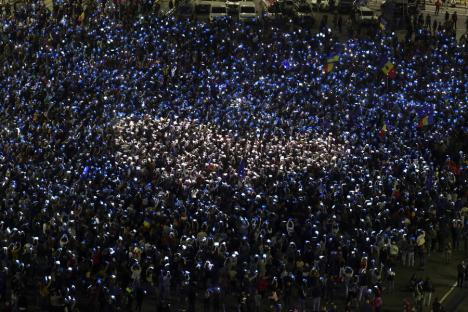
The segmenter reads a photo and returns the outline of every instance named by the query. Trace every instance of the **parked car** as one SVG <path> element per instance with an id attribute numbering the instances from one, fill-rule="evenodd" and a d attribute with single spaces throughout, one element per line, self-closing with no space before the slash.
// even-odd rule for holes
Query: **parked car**
<path id="1" fill-rule="evenodd" d="M 239 14 L 239 20 L 244 21 L 251 21 L 257 19 L 258 16 L 255 4 L 253 1 L 246 1 L 240 3 Z"/>
<path id="2" fill-rule="evenodd" d="M 240 1 L 238 0 L 228 0 L 227 2 L 226 0 L 227 11 L 229 15 L 237 16 L 239 13 Z"/>
<path id="3" fill-rule="evenodd" d="M 211 9 L 209 15 L 210 22 L 211 21 L 227 17 L 227 7 L 225 2 L 221 2 L 217 1 L 211 3 Z"/>
<path id="4" fill-rule="evenodd" d="M 355 21 L 359 24 L 373 24 L 377 22 L 377 17 L 371 9 L 367 7 L 363 6 L 362 7 L 358 7 L 355 11 Z"/>

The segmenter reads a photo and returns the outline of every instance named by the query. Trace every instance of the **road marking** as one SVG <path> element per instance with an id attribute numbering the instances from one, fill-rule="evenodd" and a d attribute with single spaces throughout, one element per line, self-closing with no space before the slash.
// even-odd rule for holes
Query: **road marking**
<path id="1" fill-rule="evenodd" d="M 440 302 L 440 303 L 444 303 L 443 302 L 453 291 L 456 287 L 457 286 L 457 282 L 454 282 L 454 283 L 441 299 Z"/>

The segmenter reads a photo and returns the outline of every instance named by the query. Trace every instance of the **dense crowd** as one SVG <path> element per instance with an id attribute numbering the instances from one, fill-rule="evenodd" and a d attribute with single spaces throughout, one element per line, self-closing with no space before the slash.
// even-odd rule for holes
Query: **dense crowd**
<path id="1" fill-rule="evenodd" d="M 102 311 L 141 310 L 146 297 L 155 297 L 158 311 L 169 311 L 175 304 L 193 312 L 197 306 L 211 312 L 235 307 L 241 311 L 285 311 L 290 308 L 333 311 L 337 296 L 346 296 L 346 310 L 382 311 L 382 293 L 393 290 L 396 264 L 424 266 L 428 252 L 468 248 L 466 163 L 467 121 L 467 47 L 443 28 L 433 33 L 422 27 L 402 42 L 393 33 L 379 32 L 372 38 L 353 38 L 339 43 L 329 30 L 316 34 L 307 29 L 256 24 L 243 25 L 230 20 L 206 24 L 146 14 L 123 19 L 105 1 L 84 11 L 79 1 L 64 2 L 51 15 L 39 0 L 0 19 L 0 120 L 0 242 L 1 246 L 0 299 L 3 310 L 29 310 L 36 306 L 47 311 L 77 310 Z M 391 63 L 394 75 L 381 69 Z"/>

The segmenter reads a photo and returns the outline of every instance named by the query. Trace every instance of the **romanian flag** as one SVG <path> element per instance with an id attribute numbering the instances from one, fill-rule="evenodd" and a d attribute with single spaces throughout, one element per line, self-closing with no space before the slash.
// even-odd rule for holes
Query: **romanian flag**
<path id="1" fill-rule="evenodd" d="M 151 226 L 151 221 L 149 219 L 145 219 L 143 223 L 144 228 L 149 229 Z"/>
<path id="2" fill-rule="evenodd" d="M 382 67 L 382 71 L 388 78 L 393 79 L 396 77 L 396 71 L 395 67 L 390 61 L 386 62 L 384 66 Z"/>
<path id="3" fill-rule="evenodd" d="M 334 64 L 332 63 L 328 63 L 324 65 L 322 69 L 323 73 L 328 73 L 332 71 L 334 67 Z"/>
<path id="4" fill-rule="evenodd" d="M 418 123 L 417 128 L 423 128 L 431 124 L 432 124 L 432 116 L 430 115 L 425 115 L 420 119 Z"/>
<path id="5" fill-rule="evenodd" d="M 382 138 L 384 137 L 387 131 L 387 126 L 385 123 L 379 132 L 379 136 Z"/>
<path id="6" fill-rule="evenodd" d="M 379 28 L 383 31 L 385 31 L 387 27 L 387 23 L 385 19 L 381 18 L 379 24 Z"/>
<path id="7" fill-rule="evenodd" d="M 456 175 L 460 175 L 461 171 L 460 166 L 459 167 L 456 163 L 449 159 L 447 162 L 448 168 L 452 173 Z"/>
<path id="8" fill-rule="evenodd" d="M 335 63 L 339 61 L 339 55 L 334 55 L 332 56 L 327 59 L 327 63 L 329 64 L 331 63 Z"/>
<path id="9" fill-rule="evenodd" d="M 80 24 L 81 23 L 84 21 L 85 17 L 85 12 L 83 11 L 79 16 L 77 20 Z"/>
<path id="10" fill-rule="evenodd" d="M 328 73 L 332 71 L 334 68 L 334 63 L 338 62 L 339 60 L 339 55 L 333 55 L 327 58 L 327 64 L 324 65 L 322 69 L 322 70 L 324 73 Z"/>

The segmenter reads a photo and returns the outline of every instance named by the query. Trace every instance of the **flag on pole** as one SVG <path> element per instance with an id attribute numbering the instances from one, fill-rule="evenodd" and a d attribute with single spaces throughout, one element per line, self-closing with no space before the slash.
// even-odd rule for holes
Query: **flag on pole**
<path id="1" fill-rule="evenodd" d="M 460 175 L 461 171 L 459 166 L 454 162 L 451 160 L 449 158 L 447 162 L 448 168 L 452 173 L 456 175 Z"/>
<path id="2" fill-rule="evenodd" d="M 331 72 L 334 68 L 334 63 L 338 62 L 339 60 L 339 55 L 337 54 L 333 55 L 332 55 L 327 58 L 327 62 L 322 68 L 323 73 L 327 73 Z"/>
<path id="3" fill-rule="evenodd" d="M 396 69 L 394 65 L 389 61 L 388 60 L 382 68 L 382 71 L 388 78 L 393 79 L 396 77 Z"/>
<path id="4" fill-rule="evenodd" d="M 384 137 L 387 131 L 387 126 L 384 122 L 384 124 L 380 130 L 379 132 L 379 136 L 382 138 Z"/>
<path id="5" fill-rule="evenodd" d="M 149 229 L 151 226 L 151 220 L 147 218 L 145 218 L 145 221 L 144 219 L 143 224 L 144 228 Z"/>
<path id="6" fill-rule="evenodd" d="M 335 63 L 339 61 L 339 55 L 335 54 L 336 55 L 333 55 L 329 57 L 328 56 L 327 63 Z"/>
<path id="7" fill-rule="evenodd" d="M 331 72 L 333 70 L 334 66 L 334 64 L 332 63 L 329 63 L 325 64 L 322 68 L 323 73 L 326 73 L 324 74 Z"/>
<path id="8" fill-rule="evenodd" d="M 385 31 L 387 27 L 387 21 L 383 18 L 381 18 L 379 22 L 379 28 L 383 31 Z"/>
<path id="9" fill-rule="evenodd" d="M 85 13 L 84 11 L 79 15 L 78 20 L 78 22 L 81 23 L 84 21 L 85 17 Z"/>
<path id="10" fill-rule="evenodd" d="M 425 127 L 428 126 L 433 123 L 433 118 L 431 114 L 427 114 L 420 118 L 420 119 L 418 123 L 417 128 L 419 128 L 420 129 Z"/>

